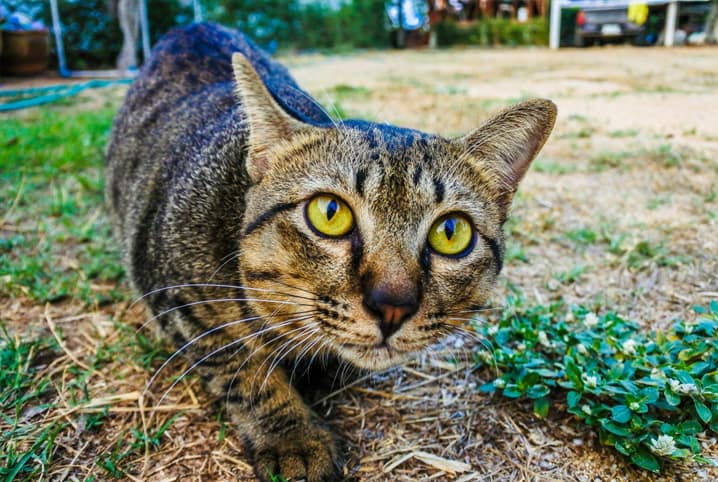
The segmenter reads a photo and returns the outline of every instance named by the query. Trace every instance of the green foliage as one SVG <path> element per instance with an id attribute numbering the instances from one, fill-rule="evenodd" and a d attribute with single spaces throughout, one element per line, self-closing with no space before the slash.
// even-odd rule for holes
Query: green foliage
<path id="1" fill-rule="evenodd" d="M 492 46 L 497 45 L 514 46 L 537 45 L 548 45 L 548 24 L 545 18 L 535 18 L 523 23 L 508 19 L 492 18 L 486 18 L 465 26 L 452 21 L 443 21 L 436 26 L 437 40 L 439 46 L 466 45 Z"/>
<path id="2" fill-rule="evenodd" d="M 546 418 L 551 408 L 566 411 L 588 425 L 596 428 L 601 443 L 614 448 L 640 467 L 656 473 L 665 462 L 690 459 L 701 462 L 713 462 L 700 456 L 701 448 L 697 434 L 705 430 L 718 431 L 718 302 L 712 300 L 708 307 L 696 307 L 699 318 L 695 324 L 677 320 L 668 331 L 642 333 L 638 324 L 610 312 L 599 316 L 580 306 L 567 307 L 560 302 L 545 306 L 525 307 L 523 297 L 511 295 L 507 300 L 507 306 L 498 323 L 478 326 L 477 330 L 494 349 L 476 352 L 477 364 L 493 366 L 502 372 L 499 377 L 481 387 L 481 391 L 500 393 L 507 398 L 527 398 L 533 401 L 535 415 Z"/>
<path id="3" fill-rule="evenodd" d="M 381 47 L 389 46 L 389 37 L 386 27 L 384 0 L 360 0 L 336 2 L 326 1 L 307 2 L 298 0 L 214 0 L 203 3 L 208 19 L 236 28 L 248 34 L 263 46 L 277 47 L 281 49 L 293 48 L 304 49 L 331 49 Z"/>

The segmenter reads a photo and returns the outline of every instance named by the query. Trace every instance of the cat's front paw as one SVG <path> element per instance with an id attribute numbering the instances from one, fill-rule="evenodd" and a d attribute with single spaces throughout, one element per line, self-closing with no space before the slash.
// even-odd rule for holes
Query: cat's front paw
<path id="1" fill-rule="evenodd" d="M 323 427 L 313 426 L 303 426 L 281 437 L 273 437 L 265 443 L 254 447 L 254 459 L 255 471 L 261 480 L 268 481 L 285 480 L 295 482 L 303 481 L 310 482 L 327 482 L 339 480 L 341 464 L 339 460 L 339 450 L 335 439 L 331 432 Z"/>

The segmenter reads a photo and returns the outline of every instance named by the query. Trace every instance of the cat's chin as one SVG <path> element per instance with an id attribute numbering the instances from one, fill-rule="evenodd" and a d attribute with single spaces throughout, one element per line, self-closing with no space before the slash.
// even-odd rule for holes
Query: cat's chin
<path id="1" fill-rule="evenodd" d="M 400 352 L 383 344 L 382 346 L 368 346 L 364 347 L 358 346 L 346 347 L 341 350 L 343 358 L 358 368 L 373 371 L 379 371 L 387 369 L 405 362 L 410 358 L 412 352 Z"/>

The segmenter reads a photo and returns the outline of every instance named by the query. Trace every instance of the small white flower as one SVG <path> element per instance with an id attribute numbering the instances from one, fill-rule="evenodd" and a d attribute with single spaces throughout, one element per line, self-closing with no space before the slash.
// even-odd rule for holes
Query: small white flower
<path id="1" fill-rule="evenodd" d="M 623 353 L 627 354 L 628 355 L 634 355 L 636 352 L 636 345 L 637 345 L 636 341 L 632 339 L 628 339 L 623 343 L 622 348 Z"/>
<path id="2" fill-rule="evenodd" d="M 545 346 L 550 347 L 551 344 L 545 331 L 540 331 L 538 334 L 538 339 L 539 343 Z"/>
<path id="3" fill-rule="evenodd" d="M 595 326 L 599 323 L 599 319 L 598 318 L 594 313 L 590 312 L 584 316 L 584 323 L 587 327 L 591 328 Z"/>
<path id="4" fill-rule="evenodd" d="M 591 415 L 592 413 L 591 407 L 587 404 L 583 404 L 581 407 L 581 410 L 587 415 Z"/>
<path id="5" fill-rule="evenodd" d="M 674 392 L 678 392 L 679 388 L 681 385 L 681 383 L 677 380 L 673 379 L 669 379 L 671 380 L 668 380 L 668 384 L 669 384 L 672 391 Z"/>
<path id="6" fill-rule="evenodd" d="M 660 379 L 664 379 L 666 378 L 665 373 L 657 368 L 654 367 L 651 371 L 651 377 L 653 378 Z"/>
<path id="7" fill-rule="evenodd" d="M 516 348 L 518 352 L 519 351 L 522 352 L 526 350 L 526 345 L 523 343 L 519 343 Z"/>
<path id="8" fill-rule="evenodd" d="M 487 330 L 487 334 L 490 335 L 494 335 L 498 332 L 499 328 L 497 325 L 491 325 Z"/>
<path id="9" fill-rule="evenodd" d="M 693 383 L 681 383 L 673 390 L 677 393 L 687 395 L 697 394 L 698 390 L 697 386 Z"/>
<path id="10" fill-rule="evenodd" d="M 581 354 L 584 355 L 588 355 L 588 351 L 584 344 L 579 343 L 576 347 L 577 351 Z"/>
<path id="11" fill-rule="evenodd" d="M 478 352 L 478 356 L 481 361 L 487 364 L 488 364 L 493 361 L 492 353 L 487 350 L 483 350 Z"/>
<path id="12" fill-rule="evenodd" d="M 591 376 L 584 373 L 584 374 L 581 375 L 582 380 L 585 386 L 589 388 L 594 388 L 597 386 L 598 382 L 598 377 L 596 376 Z"/>
<path id="13" fill-rule="evenodd" d="M 640 408 L 640 404 L 637 402 L 631 402 L 629 405 L 629 409 L 633 411 L 638 411 Z"/>
<path id="14" fill-rule="evenodd" d="M 659 456 L 669 456 L 673 454 L 676 450 L 676 446 L 675 441 L 672 436 L 668 435 L 661 435 L 655 439 L 651 440 L 650 444 L 650 448 L 653 453 Z"/>
<path id="15" fill-rule="evenodd" d="M 575 317 L 573 312 L 569 310 L 565 317 L 565 319 L 567 322 L 571 322 L 575 321 Z"/>
<path id="16" fill-rule="evenodd" d="M 496 378 L 493 383 L 495 387 L 500 389 L 505 387 L 506 385 L 506 381 L 501 378 Z"/>

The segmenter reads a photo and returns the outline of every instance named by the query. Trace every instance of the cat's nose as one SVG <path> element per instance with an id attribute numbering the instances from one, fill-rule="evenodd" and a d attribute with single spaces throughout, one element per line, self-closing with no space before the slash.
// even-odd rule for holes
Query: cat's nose
<path id="1" fill-rule="evenodd" d="M 387 339 L 399 330 L 403 323 L 414 314 L 418 309 L 418 303 L 416 295 L 412 292 L 403 294 L 393 293 L 387 290 L 379 288 L 374 288 L 365 297 L 364 303 L 367 309 L 377 317 L 379 327 L 384 339 Z"/>

